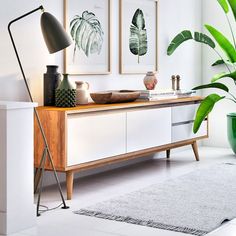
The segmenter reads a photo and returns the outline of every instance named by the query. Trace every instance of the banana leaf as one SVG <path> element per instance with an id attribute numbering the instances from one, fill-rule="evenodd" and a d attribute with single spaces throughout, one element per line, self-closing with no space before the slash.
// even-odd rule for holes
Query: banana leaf
<path id="1" fill-rule="evenodd" d="M 206 44 L 212 48 L 215 48 L 215 44 L 213 40 L 208 36 L 199 32 L 194 32 L 194 38 L 189 30 L 185 30 L 178 34 L 172 41 L 169 46 L 167 50 L 167 55 L 172 55 L 175 50 L 184 42 L 188 40 L 192 40 L 192 39 L 198 42 Z"/>
<path id="2" fill-rule="evenodd" d="M 192 33 L 188 30 L 185 30 L 183 31 L 177 35 L 175 37 L 170 44 L 167 50 L 167 55 L 172 55 L 175 50 L 184 42 L 188 40 L 193 39 Z"/>
<path id="3" fill-rule="evenodd" d="M 137 9 L 134 15 L 132 20 L 132 24 L 130 27 L 130 31 L 129 46 L 131 53 L 138 56 L 138 63 L 140 63 L 140 56 L 144 56 L 146 54 L 148 49 L 147 32 L 145 28 L 145 21 L 143 12 L 141 9 Z"/>
<path id="4" fill-rule="evenodd" d="M 213 27 L 209 25 L 205 25 L 206 28 L 211 34 L 214 38 L 225 53 L 230 62 L 234 63 L 235 61 L 236 63 L 236 51 L 234 47 L 231 43 L 223 34 Z"/>
<path id="5" fill-rule="evenodd" d="M 220 59 L 221 60 L 218 60 L 211 65 L 212 66 L 216 66 L 225 64 L 224 60 Z"/>
<path id="6" fill-rule="evenodd" d="M 230 11 L 229 10 L 228 4 L 226 0 L 217 0 L 223 9 L 226 14 Z"/>
<path id="7" fill-rule="evenodd" d="M 192 89 L 193 90 L 198 90 L 202 89 L 215 88 L 220 89 L 226 92 L 229 92 L 229 90 L 227 86 L 221 83 L 211 83 L 209 84 L 198 86 Z"/>
<path id="8" fill-rule="evenodd" d="M 199 32 L 195 32 L 194 35 L 194 39 L 197 43 L 198 42 L 208 45 L 212 48 L 215 48 L 215 44 L 213 40 L 208 36 L 205 34 Z"/>
<path id="9" fill-rule="evenodd" d="M 205 98 L 201 103 L 197 111 L 194 123 L 193 132 L 196 133 L 197 133 L 202 123 L 208 115 L 213 109 L 216 103 L 225 98 L 226 97 L 222 97 L 217 94 L 211 94 Z"/>
<path id="10" fill-rule="evenodd" d="M 235 71 L 231 73 L 222 72 L 224 73 L 217 74 L 212 78 L 211 82 L 213 83 L 223 78 L 228 78 L 226 77 L 233 79 L 236 83 L 236 71 Z"/>
<path id="11" fill-rule="evenodd" d="M 236 0 L 228 0 L 230 6 L 232 10 L 235 20 L 236 20 Z"/>

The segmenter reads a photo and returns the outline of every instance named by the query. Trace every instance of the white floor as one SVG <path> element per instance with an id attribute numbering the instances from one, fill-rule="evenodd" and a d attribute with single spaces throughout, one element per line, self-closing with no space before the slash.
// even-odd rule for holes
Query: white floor
<path id="1" fill-rule="evenodd" d="M 24 231 L 13 236 L 37 236 L 72 236 L 76 235 L 83 236 L 135 236 L 184 236 L 185 234 L 134 225 L 89 217 L 76 215 L 73 211 L 91 204 L 98 202 L 148 186 L 154 183 L 165 181 L 170 178 L 174 178 L 200 168 L 204 168 L 217 163 L 236 161 L 236 158 L 229 149 L 203 148 L 199 150 L 201 158 L 200 162 L 195 161 L 191 150 L 173 154 L 169 162 L 164 159 L 155 159 L 127 167 L 80 179 L 74 185 L 74 197 L 72 201 L 67 201 L 71 209 L 66 210 L 58 209 L 50 212 L 44 213 L 41 217 L 37 218 L 37 228 Z M 51 207 L 56 206 L 61 202 L 55 187 L 45 189 L 43 196 L 42 203 Z M 211 236 L 236 236 L 236 219 L 224 225 L 208 235 Z"/>

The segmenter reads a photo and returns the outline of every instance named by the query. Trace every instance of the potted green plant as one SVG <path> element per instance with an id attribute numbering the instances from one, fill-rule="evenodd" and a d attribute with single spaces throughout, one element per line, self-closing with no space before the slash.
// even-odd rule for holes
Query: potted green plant
<path id="1" fill-rule="evenodd" d="M 228 16 L 231 8 L 236 22 L 236 0 L 217 0 L 224 12 L 226 16 L 227 21 L 229 25 L 232 36 L 232 42 L 222 33 L 218 30 L 212 26 L 207 24 L 204 25 L 208 32 L 210 33 L 211 37 L 207 35 L 200 32 L 194 32 L 194 34 L 189 30 L 185 30 L 178 34 L 172 41 L 169 46 L 167 50 L 167 55 L 172 55 L 175 50 L 183 43 L 189 40 L 195 40 L 195 41 L 206 45 L 213 49 L 219 58 L 212 66 L 215 66 L 224 64 L 226 68 L 227 72 L 224 72 L 217 74 L 212 78 L 210 83 L 193 88 L 193 90 L 196 90 L 212 88 L 218 89 L 223 91 L 227 94 L 225 96 L 221 96 L 217 93 L 213 93 L 204 98 L 199 107 L 197 111 L 194 123 L 193 130 L 194 133 L 197 133 L 202 123 L 213 109 L 216 103 L 223 99 L 227 99 L 235 103 L 236 103 L 236 95 L 232 94 L 227 86 L 223 83 L 219 81 L 223 78 L 229 78 L 233 80 L 236 86 L 236 42 L 232 24 Z M 231 113 L 227 115 L 228 119 L 228 137 L 231 147 L 236 155 L 236 113 Z M 221 51 L 220 53 L 216 48 L 216 44 L 218 44 Z M 222 56 L 224 53 L 225 57 Z"/>

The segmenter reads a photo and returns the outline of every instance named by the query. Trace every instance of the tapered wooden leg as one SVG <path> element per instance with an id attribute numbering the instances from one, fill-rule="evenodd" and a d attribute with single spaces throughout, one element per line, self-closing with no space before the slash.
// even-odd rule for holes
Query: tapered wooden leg
<path id="1" fill-rule="evenodd" d="M 170 157 L 170 150 L 166 150 L 166 158 L 169 159 Z"/>
<path id="2" fill-rule="evenodd" d="M 67 173 L 66 171 L 66 177 L 67 193 L 67 200 L 71 200 L 72 199 L 73 189 L 73 183 L 74 173 L 72 171 L 68 171 Z"/>
<path id="3" fill-rule="evenodd" d="M 192 148 L 195 155 L 196 161 L 200 161 L 199 156 L 197 143 L 195 140 L 192 145 Z"/>

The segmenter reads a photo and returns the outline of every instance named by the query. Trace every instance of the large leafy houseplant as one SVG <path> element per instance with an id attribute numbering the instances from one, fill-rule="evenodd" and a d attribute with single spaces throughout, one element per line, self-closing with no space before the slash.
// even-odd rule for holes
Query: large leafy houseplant
<path id="1" fill-rule="evenodd" d="M 193 88 L 195 90 L 213 88 L 221 90 L 227 94 L 225 96 L 221 96 L 217 93 L 213 93 L 207 96 L 201 103 L 196 114 L 193 130 L 194 133 L 197 133 L 202 123 L 208 115 L 213 109 L 216 103 L 224 99 L 228 99 L 235 103 L 236 103 L 236 96 L 230 92 L 229 88 L 223 83 L 219 81 L 223 78 L 229 78 L 233 80 L 236 85 L 236 42 L 232 24 L 228 16 L 230 8 L 234 16 L 236 22 L 236 0 L 217 0 L 219 4 L 223 10 L 226 16 L 231 32 L 232 40 L 230 40 L 222 33 L 211 25 L 205 25 L 206 30 L 210 33 L 210 36 L 196 31 L 193 35 L 190 30 L 185 30 L 178 34 L 172 41 L 169 46 L 167 50 L 167 55 L 172 55 L 175 50 L 184 42 L 188 40 L 195 40 L 195 41 L 206 45 L 213 49 L 216 53 L 219 58 L 212 66 L 216 66 L 221 64 L 225 65 L 227 72 L 224 72 L 217 74 L 212 78 L 210 83 Z M 222 52 L 217 51 L 216 45 L 217 43 Z M 222 56 L 224 53 L 224 57 Z"/>

